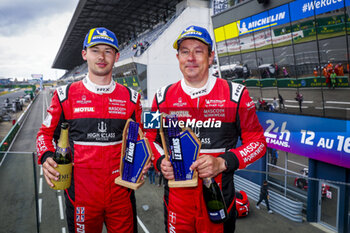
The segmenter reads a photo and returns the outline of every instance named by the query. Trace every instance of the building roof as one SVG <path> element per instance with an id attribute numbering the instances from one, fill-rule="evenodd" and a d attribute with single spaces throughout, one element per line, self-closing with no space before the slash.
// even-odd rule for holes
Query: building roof
<path id="1" fill-rule="evenodd" d="M 106 27 L 115 33 L 120 45 L 128 41 L 148 29 L 150 29 L 161 21 L 165 20 L 176 12 L 176 5 L 181 1 L 178 0 L 97 0 L 80 0 L 75 11 L 55 59 L 51 68 L 70 70 L 84 62 L 81 56 L 81 52 L 85 36 L 91 28 L 98 27 Z"/>

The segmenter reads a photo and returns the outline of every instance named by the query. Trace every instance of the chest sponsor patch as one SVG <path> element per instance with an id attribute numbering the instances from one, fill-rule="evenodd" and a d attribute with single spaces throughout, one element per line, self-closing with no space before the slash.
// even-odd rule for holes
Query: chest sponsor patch
<path id="1" fill-rule="evenodd" d="M 126 109 L 125 107 L 109 106 L 108 108 L 108 112 L 111 114 L 117 114 L 126 115 Z"/>
<path id="2" fill-rule="evenodd" d="M 75 107 L 74 109 L 74 113 L 84 113 L 91 112 L 95 112 L 95 107 Z"/>

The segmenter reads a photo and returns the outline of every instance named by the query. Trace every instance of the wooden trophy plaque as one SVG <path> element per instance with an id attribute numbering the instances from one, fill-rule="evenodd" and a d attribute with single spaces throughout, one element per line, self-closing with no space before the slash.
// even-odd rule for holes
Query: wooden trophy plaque
<path id="1" fill-rule="evenodd" d="M 115 183 L 122 186 L 135 190 L 139 188 L 145 181 L 140 179 L 143 176 L 142 171 L 144 167 L 149 161 L 152 155 L 149 144 L 148 139 L 144 137 L 143 133 L 138 124 L 131 119 L 128 119 L 124 128 L 123 133 L 123 138 L 121 154 L 120 169 L 120 176 L 115 179 Z M 136 139 L 140 136 L 138 140 Z"/>
<path id="2" fill-rule="evenodd" d="M 183 187 L 196 187 L 198 184 L 198 175 L 196 170 L 194 171 L 190 170 L 190 167 L 197 158 L 199 154 L 201 146 L 201 142 L 199 140 L 190 128 L 180 128 L 179 123 L 175 115 L 170 115 L 162 114 L 161 119 L 161 126 L 160 133 L 163 147 L 166 159 L 172 163 L 174 169 L 174 173 L 175 179 L 167 181 L 170 188 Z"/>

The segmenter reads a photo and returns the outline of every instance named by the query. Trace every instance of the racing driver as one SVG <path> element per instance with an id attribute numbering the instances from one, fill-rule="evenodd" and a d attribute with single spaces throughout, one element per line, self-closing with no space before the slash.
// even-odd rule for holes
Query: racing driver
<path id="1" fill-rule="evenodd" d="M 58 165 L 52 160 L 55 150 L 52 139 L 56 140 L 60 129 L 60 122 L 65 121 L 69 123 L 69 141 L 73 154 L 73 170 L 72 185 L 65 190 L 66 212 L 69 232 L 79 232 L 94 233 L 101 232 L 105 223 L 108 233 L 125 232 L 137 232 L 136 212 L 134 192 L 129 189 L 119 186 L 114 183 L 115 178 L 119 176 L 119 170 L 123 130 L 128 117 L 140 123 L 141 112 L 140 95 L 136 92 L 115 82 L 112 78 L 113 65 L 120 57 L 117 38 L 113 32 L 105 28 L 94 28 L 89 31 L 84 40 L 82 54 L 83 59 L 87 61 L 88 67 L 88 74 L 83 80 L 58 88 L 55 92 L 50 106 L 47 111 L 48 113 L 37 135 L 37 143 L 38 163 L 43 165 L 44 176 L 48 185 L 53 186 L 50 180 L 57 179 L 59 174 L 53 169 Z"/>
<path id="2" fill-rule="evenodd" d="M 192 232 L 202 233 L 207 232 L 213 233 L 230 232 L 235 232 L 235 193 L 233 177 L 235 170 L 244 168 L 259 159 L 266 153 L 266 143 L 262 128 L 255 112 L 255 106 L 246 89 L 243 85 L 230 82 L 213 76 L 210 68 L 214 58 L 213 43 L 208 31 L 204 28 L 192 25 L 185 29 L 176 40 L 173 46 L 177 51 L 177 57 L 183 77 L 180 81 L 157 90 L 152 106 L 152 112 L 160 111 L 169 114 L 176 114 L 179 120 L 185 122 L 197 122 L 190 126 L 202 143 L 199 157 L 191 166 L 192 170 L 197 169 L 200 178 L 213 177 L 222 189 L 229 215 L 229 219 L 223 223 L 213 223 L 209 219 L 202 191 L 202 179 L 199 179 L 198 186 L 193 188 L 169 188 L 166 184 L 164 194 L 165 226 L 166 232 L 175 232 L 179 233 Z M 174 171 L 170 161 L 164 159 L 164 152 L 160 144 L 159 132 L 155 129 L 147 131 L 147 135 L 150 140 L 152 149 L 155 157 L 153 161 L 157 169 L 161 171 L 167 180 L 174 179 Z M 242 142 L 240 146 L 236 147 L 239 137 Z"/>

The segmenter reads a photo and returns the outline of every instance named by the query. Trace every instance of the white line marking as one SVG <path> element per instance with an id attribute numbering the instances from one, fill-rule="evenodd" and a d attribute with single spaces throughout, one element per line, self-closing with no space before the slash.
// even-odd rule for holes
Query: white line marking
<path id="1" fill-rule="evenodd" d="M 290 163 L 292 163 L 300 166 L 303 167 L 307 168 L 309 166 L 306 166 L 303 164 L 290 160 L 287 161 Z"/>
<path id="2" fill-rule="evenodd" d="M 62 227 L 62 233 L 66 233 L 66 228 L 64 227 Z"/>
<path id="3" fill-rule="evenodd" d="M 145 233 L 149 233 L 149 232 L 138 216 L 137 215 L 137 220 L 139 224 L 144 231 Z"/>
<path id="4" fill-rule="evenodd" d="M 42 92 L 43 99 L 42 106 L 42 122 L 43 122 L 45 115 L 45 103 L 44 98 L 45 100 L 45 96 Z"/>
<path id="5" fill-rule="evenodd" d="M 60 213 L 60 219 L 63 220 L 64 218 L 63 209 L 62 200 L 62 196 L 58 196 L 59 207 Z"/>
<path id="6" fill-rule="evenodd" d="M 333 104 L 350 104 L 350 102 L 346 102 L 332 101 L 326 101 L 326 103 Z"/>
<path id="7" fill-rule="evenodd" d="M 42 207 L 42 200 L 40 197 L 38 201 L 39 211 L 39 223 L 41 223 L 41 219 Z"/>
<path id="8" fill-rule="evenodd" d="M 43 179 L 44 178 L 40 177 L 39 184 L 39 194 L 43 193 L 42 192 L 43 183 Z"/>
<path id="9" fill-rule="evenodd" d="M 285 105 L 285 107 L 292 108 L 299 108 L 299 106 L 291 105 Z M 302 109 L 304 109 L 308 108 L 308 106 L 302 106 Z"/>
<path id="10" fill-rule="evenodd" d="M 306 100 L 301 102 L 304 104 L 312 104 L 315 102 L 311 100 L 312 101 L 308 101 Z M 285 100 L 285 102 L 292 103 L 298 103 L 298 101 L 294 100 Z"/>
<path id="11" fill-rule="evenodd" d="M 40 169 L 40 176 L 44 175 L 43 174 L 43 172 L 42 165 L 39 165 Z"/>
<path id="12" fill-rule="evenodd" d="M 326 109 L 334 109 L 343 110 L 350 111 L 350 108 L 344 108 L 338 107 L 328 106 L 323 107 Z M 321 110 L 324 108 L 320 107 L 315 107 L 315 109 L 319 109 Z"/>

